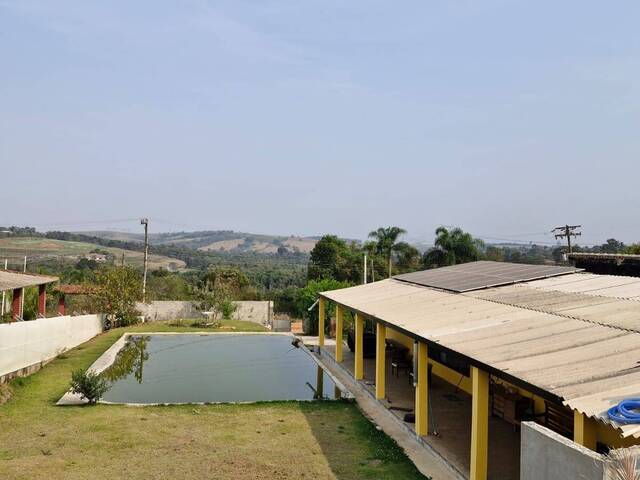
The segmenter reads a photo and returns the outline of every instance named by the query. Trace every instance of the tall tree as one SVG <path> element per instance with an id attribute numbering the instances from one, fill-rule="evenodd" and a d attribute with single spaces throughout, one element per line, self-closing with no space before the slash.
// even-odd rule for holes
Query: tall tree
<path id="1" fill-rule="evenodd" d="M 459 228 L 455 228 L 450 230 L 444 227 L 438 227 L 435 232 L 436 234 L 435 246 L 426 252 L 423 258 L 424 267 L 428 268 L 452 265 L 479 260 L 481 250 L 484 245 L 482 241 L 474 238 L 468 233 Z"/>
<path id="2" fill-rule="evenodd" d="M 362 269 L 361 265 L 362 253 L 358 245 L 350 244 L 334 235 L 324 235 L 316 244 L 310 253 L 310 258 L 308 266 L 308 280 L 332 279 L 357 283 L 361 281 L 362 273 Z"/>
<path id="3" fill-rule="evenodd" d="M 394 258 L 396 269 L 401 273 L 409 272 L 419 270 L 421 265 L 421 256 L 419 251 L 411 245 L 405 242 L 399 242 L 395 244 L 394 254 Z"/>
<path id="4" fill-rule="evenodd" d="M 376 252 L 379 254 L 384 255 L 388 262 L 388 276 L 391 277 L 392 273 L 392 260 L 393 252 L 398 250 L 398 239 L 401 235 L 406 233 L 406 231 L 399 227 L 381 227 L 376 230 L 369 233 L 369 238 L 373 238 L 376 243 Z"/>

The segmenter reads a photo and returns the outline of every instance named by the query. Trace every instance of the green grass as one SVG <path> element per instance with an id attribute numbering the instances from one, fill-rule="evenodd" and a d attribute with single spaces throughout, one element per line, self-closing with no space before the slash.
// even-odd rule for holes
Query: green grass
<path id="1" fill-rule="evenodd" d="M 116 329 L 101 335 L 61 356 L 30 377 L 15 380 L 10 384 L 13 394 L 10 400 L 0 407 L 0 479 L 63 479 L 116 478 L 147 479 L 167 478 L 196 479 L 206 478 L 227 479 L 245 478 L 258 479 L 416 479 L 423 478 L 397 445 L 365 419 L 354 404 L 349 402 L 284 402 L 231 405 L 136 407 L 109 405 L 74 407 L 58 407 L 54 404 L 68 388 L 71 371 L 78 368 L 86 368 L 122 334 L 124 329 Z M 125 329 L 131 331 L 197 331 L 190 327 L 176 327 L 163 323 L 152 323 Z M 222 323 L 225 330 L 245 331 L 260 330 L 257 324 L 235 321 Z"/>

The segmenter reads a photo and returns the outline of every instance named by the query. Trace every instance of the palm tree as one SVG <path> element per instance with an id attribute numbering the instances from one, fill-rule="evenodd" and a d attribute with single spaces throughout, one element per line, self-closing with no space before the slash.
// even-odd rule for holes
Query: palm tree
<path id="1" fill-rule="evenodd" d="M 480 256 L 480 251 L 484 245 L 482 241 L 474 238 L 468 233 L 459 228 L 455 228 L 451 230 L 441 226 L 436 229 L 436 239 L 434 243 L 435 246 L 425 253 L 423 260 L 425 267 L 444 266 L 459 264 L 478 260 Z"/>
<path id="2" fill-rule="evenodd" d="M 399 227 L 389 227 L 385 228 L 381 227 L 376 230 L 369 233 L 369 238 L 375 239 L 376 251 L 377 253 L 385 256 L 388 261 L 388 276 L 391 277 L 392 273 L 392 254 L 398 247 L 398 239 L 401 235 L 406 233 L 406 231 Z"/>

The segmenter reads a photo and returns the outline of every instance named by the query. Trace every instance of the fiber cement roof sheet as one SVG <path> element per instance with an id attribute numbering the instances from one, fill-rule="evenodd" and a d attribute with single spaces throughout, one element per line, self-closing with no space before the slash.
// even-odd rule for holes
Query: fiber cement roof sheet
<path id="1" fill-rule="evenodd" d="M 49 276 L 34 274 L 29 274 L 7 270 L 0 270 L 0 291 L 4 291 L 33 286 L 36 286 L 53 282 L 58 281 L 58 277 Z"/>
<path id="2" fill-rule="evenodd" d="M 632 299 L 636 301 L 640 301 L 640 278 L 627 276 L 603 275 L 599 275 L 588 273 L 576 273 L 570 275 L 527 282 L 528 287 L 549 291 L 551 290 L 569 293 L 581 293 L 588 295 L 618 298 Z"/>
<path id="3" fill-rule="evenodd" d="M 640 332 L 640 302 L 622 298 L 595 296 L 582 293 L 577 293 L 562 291 L 534 289 L 528 283 L 515 286 L 509 286 L 481 291 L 468 294 L 477 298 L 539 311 L 547 312 L 608 326 Z"/>

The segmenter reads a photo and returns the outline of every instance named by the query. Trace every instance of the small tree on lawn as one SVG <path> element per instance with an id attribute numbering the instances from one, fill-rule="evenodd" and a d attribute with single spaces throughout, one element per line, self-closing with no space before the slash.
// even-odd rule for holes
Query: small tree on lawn
<path id="1" fill-rule="evenodd" d="M 109 382 L 99 374 L 91 372 L 86 372 L 81 369 L 72 371 L 71 391 L 76 394 L 80 395 L 80 397 L 87 400 L 90 405 L 95 404 L 104 394 L 109 388 Z"/>
<path id="2" fill-rule="evenodd" d="M 127 266 L 112 266 L 102 268 L 96 275 L 97 288 L 96 291 L 96 301 L 102 312 L 114 318 L 118 326 L 126 326 L 137 322 L 139 313 L 136 309 L 136 301 L 140 298 L 142 285 L 140 273 L 134 268 Z"/>

